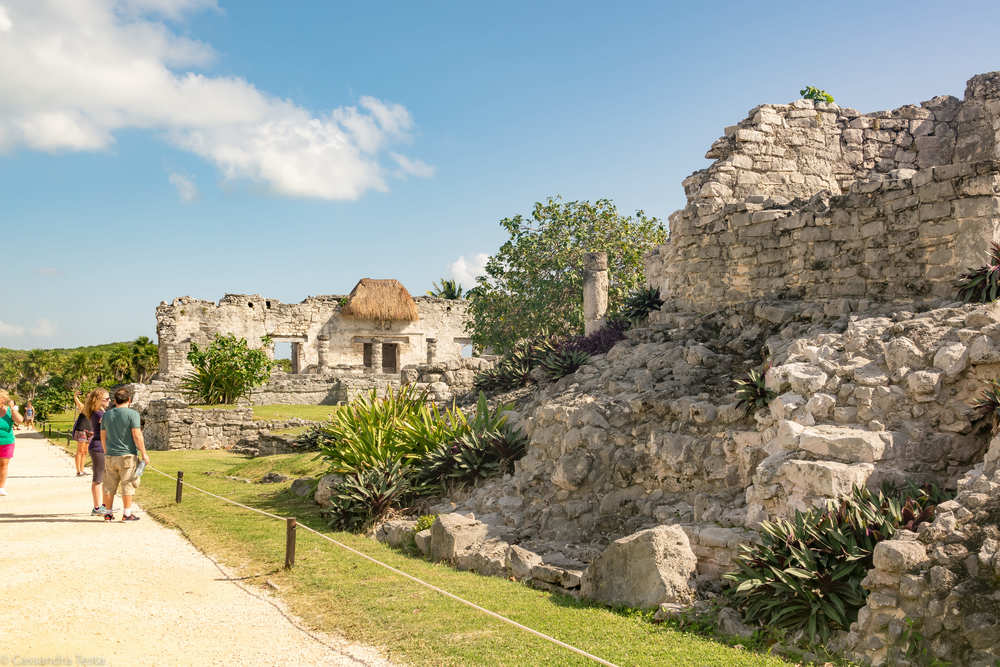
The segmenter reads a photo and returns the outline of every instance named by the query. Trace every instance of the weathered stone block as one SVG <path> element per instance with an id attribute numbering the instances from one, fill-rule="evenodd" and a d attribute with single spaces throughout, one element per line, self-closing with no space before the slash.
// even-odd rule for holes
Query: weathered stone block
<path id="1" fill-rule="evenodd" d="M 876 568 L 890 572 L 896 572 L 900 573 L 912 571 L 928 562 L 927 554 L 924 545 L 917 541 L 886 540 L 877 544 L 873 553 L 873 563 Z"/>
<path id="2" fill-rule="evenodd" d="M 803 430 L 799 439 L 799 448 L 825 458 L 830 458 L 848 462 L 873 462 L 881 459 L 885 450 L 885 442 L 878 433 L 851 428 L 828 425 L 811 426 Z"/>
<path id="3" fill-rule="evenodd" d="M 438 515 L 430 529 L 432 534 L 431 547 L 431 556 L 433 560 L 454 561 L 457 556 L 465 550 L 483 541 L 487 535 L 488 527 L 484 524 L 461 514 L 452 513 Z"/>
<path id="4" fill-rule="evenodd" d="M 690 603 L 694 596 L 691 580 L 696 570 L 697 560 L 692 551 L 687 536 L 679 526 L 671 525 L 644 530 L 614 542 L 586 569 L 581 582 L 581 595 L 612 605 L 624 605 L 643 608 L 652 608 L 664 603 Z"/>

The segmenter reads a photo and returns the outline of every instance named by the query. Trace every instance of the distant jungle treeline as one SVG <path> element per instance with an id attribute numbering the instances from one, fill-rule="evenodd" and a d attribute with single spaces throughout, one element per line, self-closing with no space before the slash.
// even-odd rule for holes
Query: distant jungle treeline
<path id="1" fill-rule="evenodd" d="M 0 387 L 10 392 L 20 406 L 32 399 L 38 419 L 43 419 L 49 414 L 71 407 L 73 391 L 84 394 L 97 386 L 109 386 L 133 382 L 148 382 L 158 369 L 158 347 L 148 337 L 142 336 L 133 341 L 67 349 L 47 349 L 17 350 L 0 348 Z"/>

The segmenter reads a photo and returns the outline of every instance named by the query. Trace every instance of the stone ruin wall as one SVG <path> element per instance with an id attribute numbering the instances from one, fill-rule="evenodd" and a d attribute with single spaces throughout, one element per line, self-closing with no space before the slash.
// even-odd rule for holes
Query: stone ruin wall
<path id="1" fill-rule="evenodd" d="M 183 401 L 168 398 L 151 401 L 143 407 L 143 431 L 147 446 L 151 450 L 195 449 L 230 449 L 242 440 L 257 438 L 261 432 L 300 426 L 309 423 L 300 419 L 278 420 L 255 420 L 250 406 L 241 406 L 222 408 L 195 408 L 187 406 Z"/>
<path id="2" fill-rule="evenodd" d="M 965 101 L 939 97 L 922 105 L 868 115 L 802 101 L 790 105 L 760 107 L 709 151 L 718 162 L 684 182 L 690 204 L 671 218 L 671 240 L 647 258 L 647 275 L 668 303 L 614 348 L 520 404 L 511 418 L 530 437 L 529 449 L 512 474 L 437 506 L 434 511 L 460 513 L 478 535 L 446 557 L 461 568 L 530 580 L 541 587 L 581 594 L 589 572 L 615 540 L 668 524 L 681 527 L 696 561 L 698 585 L 711 589 L 732 564 L 739 545 L 752 541 L 759 520 L 788 515 L 849 493 L 853 483 L 876 487 L 883 481 L 932 481 L 961 490 L 933 524 L 881 546 L 866 585 L 872 593 L 851 632 L 839 635 L 839 648 L 873 664 L 906 664 L 902 654 L 921 632 L 932 654 L 959 664 L 991 664 L 999 655 L 997 491 L 999 450 L 970 420 L 969 407 L 987 380 L 1000 376 L 1000 306 L 955 304 L 953 280 L 969 267 L 981 265 L 1000 220 L 1000 72 L 970 79 Z M 762 352 L 772 360 L 766 383 L 778 396 L 748 419 L 736 403 L 732 380 L 761 360 Z M 917 624 L 908 634 L 905 617 Z"/>
<path id="3" fill-rule="evenodd" d="M 201 346 L 209 344 L 216 333 L 245 337 L 251 345 L 256 345 L 262 336 L 268 335 L 279 341 L 289 341 L 296 345 L 298 373 L 315 373 L 362 368 L 364 342 L 375 338 L 399 345 L 398 367 L 427 363 L 429 352 L 438 360 L 460 359 L 462 346 L 468 343 L 466 302 L 428 297 L 414 297 L 420 320 L 409 322 L 378 323 L 340 316 L 340 295 L 310 297 L 298 304 L 286 304 L 256 295 L 239 295 L 229 294 L 217 303 L 185 297 L 162 303 L 156 310 L 161 377 L 179 377 L 191 368 L 186 359 L 192 341 Z"/>
<path id="4" fill-rule="evenodd" d="M 982 265 L 987 244 L 996 237 L 1000 215 L 1000 143 L 1000 75 L 991 72 L 969 80 L 964 100 L 944 96 L 891 111 L 864 114 L 830 104 L 801 100 L 788 105 L 764 105 L 752 110 L 748 118 L 728 130 L 705 155 L 716 162 L 684 180 L 688 206 L 670 216 L 670 240 L 646 258 L 647 279 L 667 298 L 699 311 L 710 311 L 722 305 L 765 298 L 832 299 L 849 297 L 877 300 L 951 295 L 952 279 L 969 266 Z"/>

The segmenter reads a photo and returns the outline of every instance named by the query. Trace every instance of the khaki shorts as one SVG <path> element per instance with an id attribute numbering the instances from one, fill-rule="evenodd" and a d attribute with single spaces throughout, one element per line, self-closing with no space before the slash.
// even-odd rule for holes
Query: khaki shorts
<path id="1" fill-rule="evenodd" d="M 122 456 L 106 456 L 103 484 L 105 494 L 115 495 L 120 483 L 121 489 L 119 493 L 123 496 L 133 496 L 140 482 L 135 476 L 138 459 L 137 455 L 126 455 Z"/>

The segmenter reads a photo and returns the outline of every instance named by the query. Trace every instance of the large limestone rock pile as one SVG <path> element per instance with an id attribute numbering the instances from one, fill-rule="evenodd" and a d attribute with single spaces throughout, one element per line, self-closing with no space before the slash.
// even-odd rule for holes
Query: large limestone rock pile
<path id="1" fill-rule="evenodd" d="M 861 659 L 874 665 L 924 664 L 918 659 L 922 655 L 960 665 L 991 666 L 1000 662 L 1000 491 L 1000 471 L 993 462 L 978 466 L 959 481 L 959 493 L 956 499 L 939 505 L 934 523 L 920 525 L 918 534 L 904 532 L 895 539 L 877 544 L 874 554 L 874 568 L 864 581 L 871 593 L 847 639 L 847 646 Z M 993 453 L 1000 459 L 1000 440 L 994 440 Z"/>
<path id="2" fill-rule="evenodd" d="M 542 556 L 543 562 L 570 561 L 579 569 L 594 561 L 612 541 L 645 529 L 674 524 L 687 533 L 701 580 L 713 580 L 731 567 L 738 544 L 750 541 L 759 520 L 792 514 L 848 494 L 853 486 L 909 481 L 953 485 L 961 474 L 983 458 L 988 439 L 970 422 L 969 407 L 988 379 L 1000 375 L 1000 310 L 994 307 L 954 304 L 920 313 L 856 302 L 816 305 L 788 302 L 729 308 L 710 315 L 668 312 L 574 374 L 542 390 L 513 417 L 530 437 L 529 449 L 512 476 L 486 484 L 442 509 L 471 513 L 509 541 Z M 748 418 L 736 405 L 733 381 L 764 352 L 773 363 L 765 378 L 777 395 L 767 408 Z M 851 312 L 863 306 L 870 315 Z"/>

